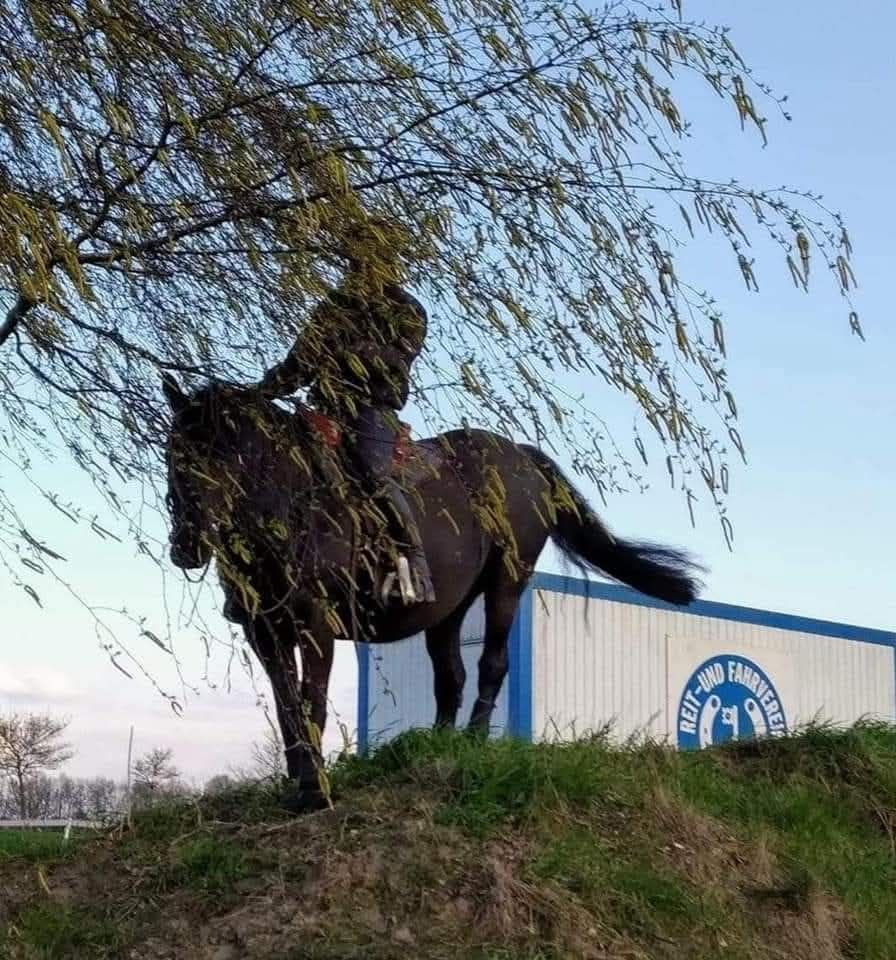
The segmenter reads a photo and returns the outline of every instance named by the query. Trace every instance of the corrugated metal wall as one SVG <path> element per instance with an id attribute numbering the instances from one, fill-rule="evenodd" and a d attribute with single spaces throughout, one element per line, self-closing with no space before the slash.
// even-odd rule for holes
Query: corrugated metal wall
<path id="1" fill-rule="evenodd" d="M 368 707 L 368 744 L 384 743 L 405 729 L 432 726 L 435 716 L 432 669 L 423 636 L 419 635 L 391 644 L 370 645 L 367 659 Z M 483 606 L 480 600 L 468 613 L 462 629 L 462 654 L 467 674 L 462 707 L 457 721 L 465 725 L 477 695 L 477 664 L 481 653 L 484 624 Z M 492 726 L 496 734 L 503 733 L 507 718 L 508 689 L 505 683 L 493 714 Z"/>
<path id="2" fill-rule="evenodd" d="M 651 622 L 655 610 L 537 589 L 533 599 L 533 685 L 532 734 L 536 737 L 567 737 L 596 730 L 611 720 L 626 735 L 642 728 L 651 735 L 662 735 L 666 729 L 666 664 L 664 631 Z"/>
<path id="3" fill-rule="evenodd" d="M 814 720 L 852 722 L 864 716 L 896 720 L 896 673 L 893 647 L 880 642 L 867 642 L 635 604 L 567 594 L 551 590 L 536 590 L 533 605 L 533 735 L 537 738 L 581 734 L 612 722 L 616 737 L 643 734 L 675 740 L 680 700 L 694 672 L 707 660 L 729 656 L 745 658 L 759 666 L 777 691 L 789 729 Z"/>

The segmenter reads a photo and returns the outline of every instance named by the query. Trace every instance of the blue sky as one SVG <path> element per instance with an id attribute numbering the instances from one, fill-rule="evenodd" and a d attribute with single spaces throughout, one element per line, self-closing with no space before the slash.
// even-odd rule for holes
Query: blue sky
<path id="1" fill-rule="evenodd" d="M 896 336 L 892 313 L 895 133 L 886 120 L 896 83 L 890 40 L 896 31 L 896 11 L 886 4 L 755 0 L 745 3 L 685 0 L 686 15 L 729 23 L 736 44 L 760 77 L 788 96 L 793 123 L 777 119 L 770 106 L 769 147 L 741 133 L 734 112 L 706 94 L 683 104 L 695 128 L 695 139 L 685 147 L 694 173 L 723 179 L 731 175 L 758 186 L 795 185 L 820 192 L 846 216 L 855 249 L 855 265 L 860 287 L 856 301 L 869 342 L 862 344 L 848 331 L 846 306 L 817 263 L 811 294 L 797 293 L 776 250 L 764 247 L 758 267 L 760 294 L 748 294 L 731 255 L 699 239 L 681 258 L 684 273 L 716 294 L 725 310 L 730 379 L 738 400 L 749 464 L 733 467 L 728 512 L 735 528 L 735 552 L 728 552 L 711 506 L 699 506 L 694 530 L 679 494 L 670 489 L 660 457 L 651 465 L 649 493 L 613 496 L 603 514 L 617 533 L 685 545 L 709 565 L 707 598 L 892 629 L 896 624 L 892 546 L 896 541 L 896 510 L 893 506 Z M 71 736 L 80 752 L 69 768 L 75 772 L 123 773 L 128 725 L 136 725 L 138 750 L 159 744 L 172 746 L 183 768 L 198 779 L 245 760 L 249 743 L 264 730 L 255 690 L 236 665 L 230 692 L 225 689 L 228 660 L 219 649 L 207 667 L 195 634 L 181 630 L 176 638 L 185 677 L 201 691 L 187 698 L 186 715 L 179 720 L 144 680 L 127 681 L 109 665 L 89 618 L 61 589 L 43 587 L 44 612 L 5 581 L 0 586 L 4 641 L 0 648 L 0 706 L 50 707 L 73 717 Z M 73 557 L 71 578 L 91 599 L 145 613 L 163 631 L 166 619 L 158 570 L 133 558 L 131 547 L 107 546 L 61 526 L 58 531 Z M 332 689 L 334 714 L 354 727 L 354 650 L 346 643 L 339 652 Z M 596 383 L 590 405 L 606 416 L 620 441 L 627 444 L 634 412 L 628 403 Z M 179 692 L 180 677 L 171 660 L 125 629 L 141 659 L 166 689 Z M 49 536 L 55 529 L 36 501 L 29 503 L 32 518 Z M 168 601 L 176 607 L 181 596 L 176 579 L 169 582 Z M 20 484 L 0 463 L 0 479 L 7 487 Z M 558 570 L 556 557 L 548 551 L 541 567 Z M 218 599 L 210 589 L 202 603 L 211 610 Z"/>
<path id="2" fill-rule="evenodd" d="M 711 137 L 700 136 L 699 113 L 692 113 L 698 135 L 687 151 L 697 172 L 728 174 L 759 185 L 795 184 L 820 193 L 845 215 L 854 243 L 859 287 L 857 305 L 869 341 L 864 345 L 848 331 L 845 306 L 816 265 L 814 289 L 808 295 L 796 291 L 776 251 L 758 265 L 760 294 L 747 294 L 738 269 L 725 252 L 700 242 L 686 258 L 692 273 L 717 294 L 725 310 L 730 376 L 738 401 L 750 465 L 734 469 L 729 509 L 736 533 L 735 553 L 727 554 L 709 510 L 702 515 L 694 532 L 658 469 L 649 495 L 620 498 L 610 506 L 609 519 L 615 527 L 688 544 L 711 564 L 707 595 L 717 599 L 890 628 L 896 621 L 890 549 L 896 529 L 891 483 L 896 474 L 896 446 L 892 442 L 896 397 L 893 379 L 896 345 L 891 302 L 893 192 L 886 186 L 896 157 L 896 136 L 880 108 L 896 85 L 889 40 L 896 14 L 882 4 L 754 3 L 686 3 L 686 13 L 729 22 L 735 42 L 760 77 L 788 96 L 793 123 L 776 122 L 770 108 L 769 147 L 759 150 L 754 138 L 741 136 L 736 119 L 708 103 L 714 122 Z"/>

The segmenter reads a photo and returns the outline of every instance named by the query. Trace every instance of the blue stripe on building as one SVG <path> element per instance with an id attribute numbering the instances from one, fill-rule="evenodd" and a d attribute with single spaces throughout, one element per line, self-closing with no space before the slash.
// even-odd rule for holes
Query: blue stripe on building
<path id="1" fill-rule="evenodd" d="M 369 695 L 370 690 L 369 677 L 370 645 L 365 643 L 355 643 L 358 662 L 358 692 L 357 701 L 358 753 L 367 753 L 369 734 L 369 716 L 370 712 Z"/>
<path id="2" fill-rule="evenodd" d="M 623 603 L 675 612 L 682 614 L 702 616 L 830 637 L 896 647 L 896 633 L 887 631 L 710 601 L 696 601 L 685 607 L 676 606 L 647 596 L 626 586 L 547 573 L 536 573 L 530 583 L 534 589 Z"/>
<path id="3" fill-rule="evenodd" d="M 532 738 L 533 692 L 532 671 L 533 667 L 532 616 L 534 597 L 533 589 L 531 585 L 523 592 L 509 638 L 508 711 L 507 732 L 514 736 L 528 739 Z"/>

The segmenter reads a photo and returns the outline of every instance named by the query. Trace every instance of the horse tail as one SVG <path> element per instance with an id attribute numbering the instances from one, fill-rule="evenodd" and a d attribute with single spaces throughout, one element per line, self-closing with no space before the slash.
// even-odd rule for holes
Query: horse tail
<path id="1" fill-rule="evenodd" d="M 647 595 L 678 605 L 687 605 L 696 598 L 702 585 L 697 575 L 703 569 L 683 551 L 646 542 L 624 540 L 613 536 L 584 497 L 549 456 L 531 445 L 521 445 L 554 490 L 554 515 L 551 521 L 551 538 L 565 556 L 582 569 L 591 570 L 634 588 Z"/>

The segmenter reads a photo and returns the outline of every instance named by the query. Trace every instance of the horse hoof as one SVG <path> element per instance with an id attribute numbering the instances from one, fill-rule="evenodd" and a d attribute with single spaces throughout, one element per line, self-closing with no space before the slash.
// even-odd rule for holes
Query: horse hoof
<path id="1" fill-rule="evenodd" d="M 281 799 L 281 804 L 285 810 L 295 815 L 301 815 L 315 812 L 327 808 L 330 804 L 328 799 L 317 784 L 306 786 L 293 786 L 286 789 Z"/>

